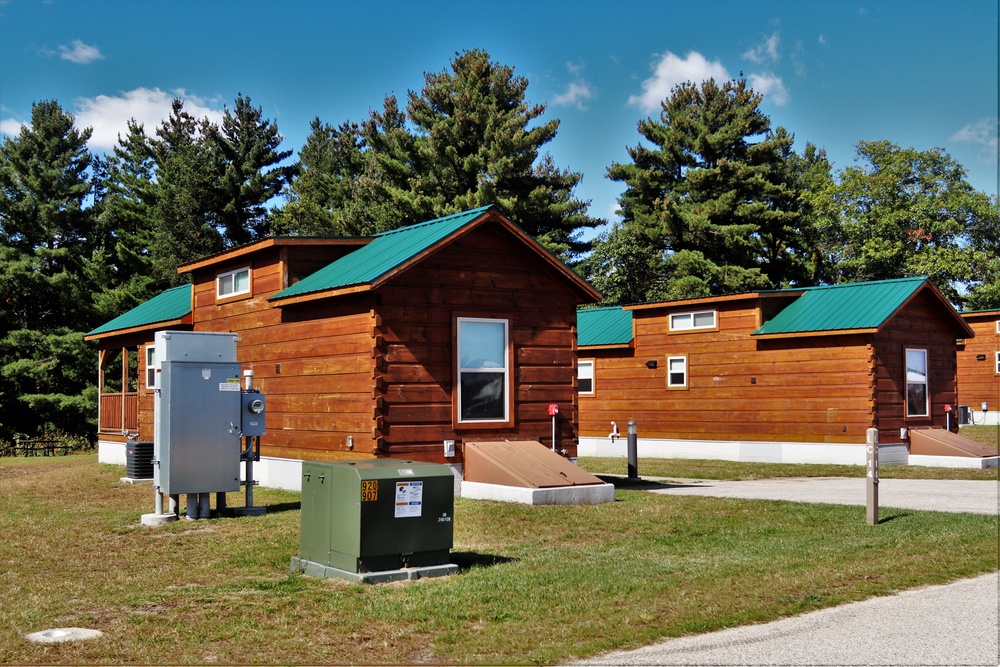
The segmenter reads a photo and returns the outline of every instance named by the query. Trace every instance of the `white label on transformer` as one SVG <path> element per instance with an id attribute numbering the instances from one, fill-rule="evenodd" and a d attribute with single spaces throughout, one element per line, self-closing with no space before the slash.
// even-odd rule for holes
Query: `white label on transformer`
<path id="1" fill-rule="evenodd" d="M 395 518 L 421 517 L 423 481 L 411 481 L 409 482 L 396 482 L 395 509 Z"/>
<path id="2" fill-rule="evenodd" d="M 223 382 L 219 384 L 219 391 L 240 392 L 241 388 L 239 383 Z"/>

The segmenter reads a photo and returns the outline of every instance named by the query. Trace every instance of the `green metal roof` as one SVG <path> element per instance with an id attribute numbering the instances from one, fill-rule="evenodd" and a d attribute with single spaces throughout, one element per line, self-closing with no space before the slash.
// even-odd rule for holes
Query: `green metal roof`
<path id="1" fill-rule="evenodd" d="M 89 332 L 84 336 L 91 336 L 180 319 L 191 312 L 191 285 L 182 285 L 167 290 L 106 323 Z"/>
<path id="2" fill-rule="evenodd" d="M 879 328 L 902 305 L 927 282 L 926 276 L 899 279 L 804 288 L 802 295 L 754 332 L 753 335 L 770 335 Z"/>
<path id="3" fill-rule="evenodd" d="M 633 339 L 632 320 L 632 312 L 619 307 L 613 307 L 577 310 L 578 346 L 599 345 L 621 345 L 630 343 Z"/>
<path id="4" fill-rule="evenodd" d="M 493 206 L 490 205 L 375 235 L 370 243 L 348 254 L 271 297 L 270 301 L 345 287 L 368 284 L 436 244 L 475 220 Z"/>

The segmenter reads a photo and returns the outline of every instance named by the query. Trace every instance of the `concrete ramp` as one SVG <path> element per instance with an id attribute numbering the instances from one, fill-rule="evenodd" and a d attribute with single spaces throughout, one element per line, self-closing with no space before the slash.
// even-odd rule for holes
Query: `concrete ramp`
<path id="1" fill-rule="evenodd" d="M 547 504 L 595 504 L 614 501 L 614 487 L 536 441 L 500 441 L 496 442 L 468 442 L 464 444 L 464 460 L 462 490 L 463 497 L 515 502 L 534 505 Z"/>
<path id="2" fill-rule="evenodd" d="M 970 439 L 943 429 L 933 428 L 911 428 L 910 433 L 910 455 L 947 456 L 974 457 L 979 458 L 996 457 L 999 453 Z"/>

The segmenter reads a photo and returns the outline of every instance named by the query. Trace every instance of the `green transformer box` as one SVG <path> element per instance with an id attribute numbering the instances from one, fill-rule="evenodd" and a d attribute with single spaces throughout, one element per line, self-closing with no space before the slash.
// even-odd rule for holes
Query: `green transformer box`
<path id="1" fill-rule="evenodd" d="M 447 465 L 390 459 L 338 462 L 302 462 L 300 557 L 292 559 L 292 569 L 312 576 L 345 578 L 350 580 L 372 582 L 451 574 L 459 569 L 448 561 L 453 543 L 454 475 Z"/>

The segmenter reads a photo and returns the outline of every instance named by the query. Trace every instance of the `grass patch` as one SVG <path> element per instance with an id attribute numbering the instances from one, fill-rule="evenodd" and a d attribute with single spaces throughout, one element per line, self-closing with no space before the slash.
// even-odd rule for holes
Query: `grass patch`
<path id="1" fill-rule="evenodd" d="M 968 425 L 960 427 L 959 434 L 976 441 L 981 444 L 996 451 L 1000 450 L 1000 424 L 996 425 Z"/>
<path id="2" fill-rule="evenodd" d="M 681 479 L 744 480 L 796 477 L 865 477 L 865 466 L 824 464 L 790 464 L 739 462 L 715 460 L 642 458 L 637 462 L 639 476 Z M 882 465 L 879 469 L 880 478 L 952 480 L 1000 480 L 1000 471 L 996 468 L 979 469 L 945 468 L 918 466 Z M 628 475 L 627 459 L 619 457 L 580 457 L 578 462 L 581 467 L 595 474 Z"/>
<path id="3" fill-rule="evenodd" d="M 289 575 L 289 562 L 299 546 L 299 494 L 259 488 L 254 501 L 271 509 L 265 516 L 179 522 L 158 527 L 139 526 L 139 515 L 153 510 L 150 488 L 120 484 L 121 468 L 97 464 L 92 454 L 44 459 L 0 459 L 0 571 L 0 656 L 4 663 L 57 664 L 384 664 L 389 663 L 548 664 L 649 643 L 662 638 L 764 621 L 922 585 L 940 583 L 998 569 L 998 517 L 911 511 L 891 513 L 880 526 L 866 526 L 863 507 L 669 496 L 619 489 L 614 504 L 576 507 L 535 507 L 456 499 L 454 561 L 463 567 L 457 576 L 413 582 L 372 586 Z M 70 626 L 97 628 L 106 634 L 98 640 L 54 645 L 30 644 L 22 636 L 33 631 Z M 242 494 L 233 493 L 228 505 L 242 506 Z"/>

